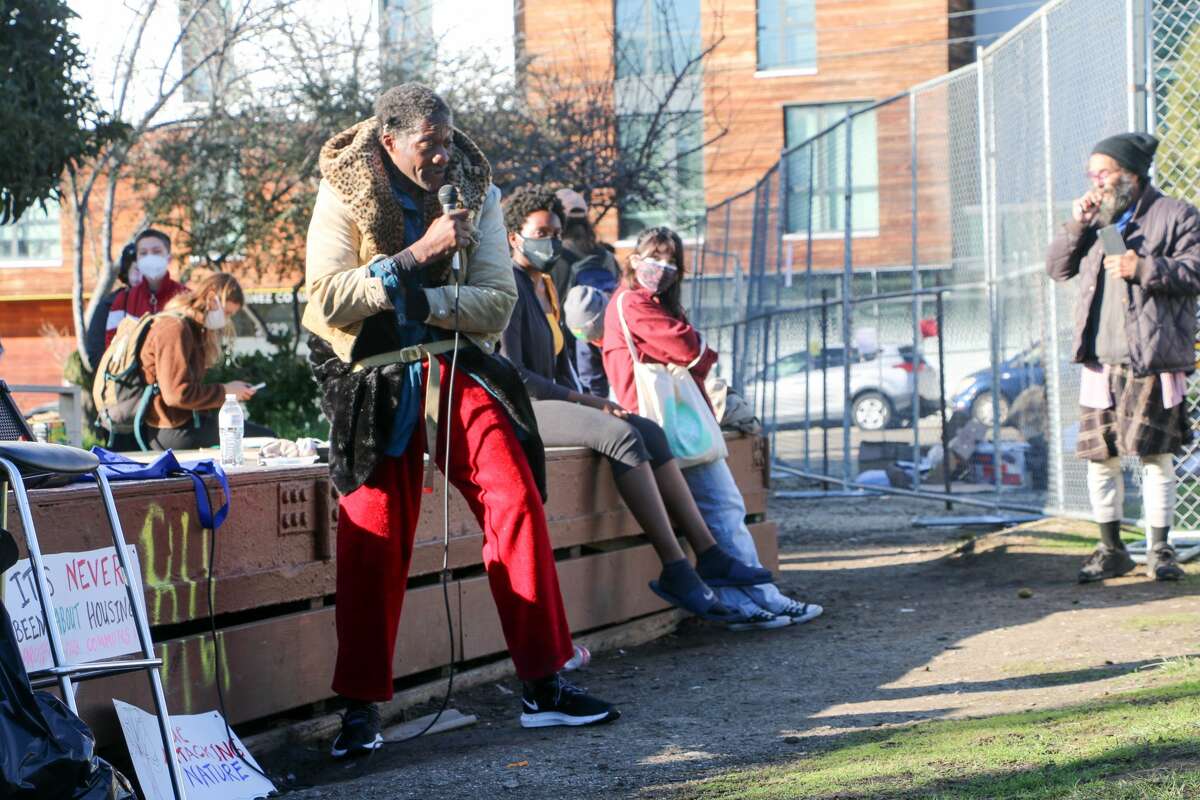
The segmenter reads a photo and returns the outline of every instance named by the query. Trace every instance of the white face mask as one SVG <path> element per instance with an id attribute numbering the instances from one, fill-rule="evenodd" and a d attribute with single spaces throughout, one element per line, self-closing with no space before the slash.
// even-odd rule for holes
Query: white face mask
<path id="1" fill-rule="evenodd" d="M 225 311 L 223 307 L 218 307 L 207 312 L 205 323 L 207 329 L 215 331 L 224 329 L 227 323 Z"/>
<path id="2" fill-rule="evenodd" d="M 130 287 L 135 287 L 143 282 L 144 278 L 138 266 L 135 264 L 130 269 L 128 273 L 128 280 Z"/>
<path id="3" fill-rule="evenodd" d="M 156 281 L 162 278 L 166 274 L 168 267 L 168 260 L 166 256 L 154 254 L 148 254 L 139 257 L 136 266 L 143 277 L 152 281 Z"/>

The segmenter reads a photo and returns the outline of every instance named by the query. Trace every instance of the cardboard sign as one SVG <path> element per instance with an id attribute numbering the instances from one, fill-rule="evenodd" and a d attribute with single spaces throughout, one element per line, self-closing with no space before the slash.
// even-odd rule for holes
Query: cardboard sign
<path id="1" fill-rule="evenodd" d="M 273 783 L 253 770 L 262 769 L 243 747 L 236 735 L 228 736 L 223 719 L 217 711 L 202 714 L 172 716 L 173 745 L 188 800 L 254 800 L 276 791 Z M 135 770 L 146 800 L 172 800 L 173 795 L 157 717 L 134 706 L 115 699 L 113 703 L 121 725 Z"/>
<path id="2" fill-rule="evenodd" d="M 111 547 L 84 553 L 63 553 L 43 556 L 46 577 L 67 665 L 94 661 L 140 652 L 140 643 L 127 592 L 125 575 L 120 567 L 115 548 Z M 4 575 L 4 603 L 12 619 L 14 632 L 26 669 L 31 672 L 53 667 L 45 620 L 37 600 L 37 590 L 30 559 L 23 559 Z M 140 570 L 135 547 L 127 545 L 131 568 Z"/>

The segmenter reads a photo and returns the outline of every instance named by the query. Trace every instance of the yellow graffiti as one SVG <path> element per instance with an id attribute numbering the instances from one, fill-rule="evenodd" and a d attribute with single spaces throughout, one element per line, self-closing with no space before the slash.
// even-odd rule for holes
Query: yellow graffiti
<path id="1" fill-rule="evenodd" d="M 208 553 L 211 531 L 201 527 L 196 552 L 192 550 L 191 514 L 181 510 L 177 520 L 170 520 L 162 505 L 149 501 L 139 537 L 145 585 L 153 592 L 153 625 L 201 618 L 201 603 L 208 612 L 207 583 L 209 575 Z M 168 647 L 159 645 L 164 682 L 178 686 L 182 699 L 182 712 L 189 713 L 199 712 L 197 688 L 215 690 L 217 679 L 227 691 L 232 683 L 228 651 L 222 638 L 219 670 L 211 637 L 205 634 L 176 643 L 175 658 L 168 658 Z M 182 585 L 186 590 L 186 610 L 179 592 Z M 166 535 L 154 536 L 156 527 Z M 215 614 L 215 581 L 213 586 Z"/>

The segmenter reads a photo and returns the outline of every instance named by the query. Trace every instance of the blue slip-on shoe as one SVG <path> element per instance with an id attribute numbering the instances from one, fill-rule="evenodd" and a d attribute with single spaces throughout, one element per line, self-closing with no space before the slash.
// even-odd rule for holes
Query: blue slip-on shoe
<path id="1" fill-rule="evenodd" d="M 696 571 L 705 582 L 712 587 L 747 586 L 769 583 L 773 580 L 772 572 L 764 568 L 751 566 L 735 559 L 722 550 L 719 545 L 714 545 L 697 558 Z"/>
<path id="2" fill-rule="evenodd" d="M 649 586 L 656 594 L 671 604 L 707 621 L 722 623 L 732 623 L 744 621 L 744 615 L 725 606 L 710 588 L 702 583 L 680 596 L 673 593 L 662 587 L 659 581 L 650 581 Z"/>

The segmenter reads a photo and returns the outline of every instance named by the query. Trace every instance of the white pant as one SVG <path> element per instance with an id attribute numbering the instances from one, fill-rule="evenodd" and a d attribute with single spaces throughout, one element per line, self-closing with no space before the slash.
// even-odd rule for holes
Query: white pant
<path id="1" fill-rule="evenodd" d="M 1176 480 L 1172 455 L 1168 454 L 1141 456 L 1143 516 L 1151 527 L 1168 527 L 1172 526 L 1175 501 Z M 1089 461 L 1087 475 L 1088 491 L 1096 523 L 1119 521 L 1123 516 L 1124 482 L 1119 457 L 1114 457 L 1102 462 Z"/>

